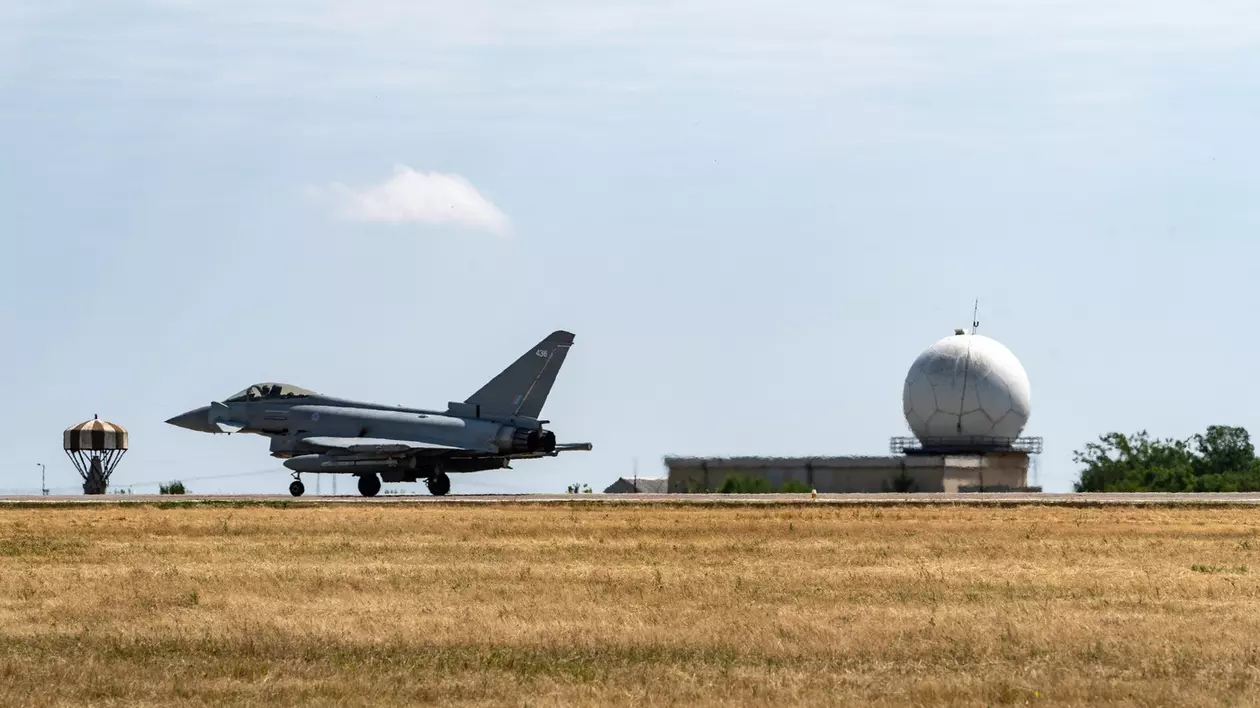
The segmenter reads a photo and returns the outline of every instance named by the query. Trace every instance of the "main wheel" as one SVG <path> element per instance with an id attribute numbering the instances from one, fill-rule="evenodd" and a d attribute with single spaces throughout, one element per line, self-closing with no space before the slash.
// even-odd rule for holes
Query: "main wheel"
<path id="1" fill-rule="evenodd" d="M 440 473 L 436 476 L 428 479 L 426 483 L 431 494 L 438 496 L 444 495 L 448 493 L 451 485 L 449 477 L 444 473 Z"/>
<path id="2" fill-rule="evenodd" d="M 381 481 L 374 472 L 360 475 L 358 483 L 358 488 L 362 496 L 369 497 L 374 496 L 381 490 Z"/>
<path id="3" fill-rule="evenodd" d="M 304 492 L 304 485 L 300 480 L 295 480 L 290 484 L 289 489 L 292 496 L 297 497 L 301 496 Z"/>

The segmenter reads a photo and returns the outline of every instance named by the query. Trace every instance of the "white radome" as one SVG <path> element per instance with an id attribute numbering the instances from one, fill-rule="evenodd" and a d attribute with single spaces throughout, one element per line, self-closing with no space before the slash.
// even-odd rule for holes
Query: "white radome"
<path id="1" fill-rule="evenodd" d="M 970 438 L 1018 438 L 1030 418 L 1030 383 L 1024 368 L 1012 352 L 998 341 L 982 335 L 956 334 L 941 339 L 926 350 L 914 361 L 906 377 L 903 390 L 903 410 L 910 429 L 921 442 L 947 442 L 951 439 Z"/>

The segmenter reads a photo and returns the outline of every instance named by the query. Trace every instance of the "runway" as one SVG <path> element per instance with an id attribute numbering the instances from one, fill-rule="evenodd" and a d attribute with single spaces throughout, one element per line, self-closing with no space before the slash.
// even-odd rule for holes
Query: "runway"
<path id="1" fill-rule="evenodd" d="M 1005 493 L 819 494 L 816 499 L 807 494 L 488 494 L 434 496 L 427 494 L 392 494 L 364 497 L 357 495 L 306 495 L 296 498 L 286 494 L 264 495 L 205 495 L 109 494 L 96 496 L 82 495 L 22 495 L 0 496 L 0 505 L 67 504 L 107 505 L 113 504 L 255 504 L 295 506 L 337 504 L 659 504 L 674 505 L 793 505 L 808 504 L 897 506 L 902 505 L 1064 505 L 1068 506 L 1121 505 L 1260 505 L 1260 492 L 1236 493 Z"/>

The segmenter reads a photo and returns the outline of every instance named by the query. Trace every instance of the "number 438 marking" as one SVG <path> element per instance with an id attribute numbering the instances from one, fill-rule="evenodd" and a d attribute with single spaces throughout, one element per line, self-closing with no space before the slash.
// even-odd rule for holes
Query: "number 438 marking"
<path id="1" fill-rule="evenodd" d="M 535 353 L 537 357 L 547 357 L 549 353 L 547 349 L 537 349 Z"/>

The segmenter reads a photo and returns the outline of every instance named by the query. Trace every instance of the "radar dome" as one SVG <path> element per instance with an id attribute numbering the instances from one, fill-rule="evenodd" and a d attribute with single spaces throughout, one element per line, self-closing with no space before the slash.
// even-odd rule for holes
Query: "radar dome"
<path id="1" fill-rule="evenodd" d="M 903 386 L 903 411 L 910 429 L 923 444 L 963 444 L 978 438 L 1014 439 L 1020 436 L 1030 416 L 1030 385 L 1028 377 L 1020 362 L 1008 348 L 992 338 L 955 330 L 955 334 L 941 339 L 919 355 L 910 368 Z"/>

